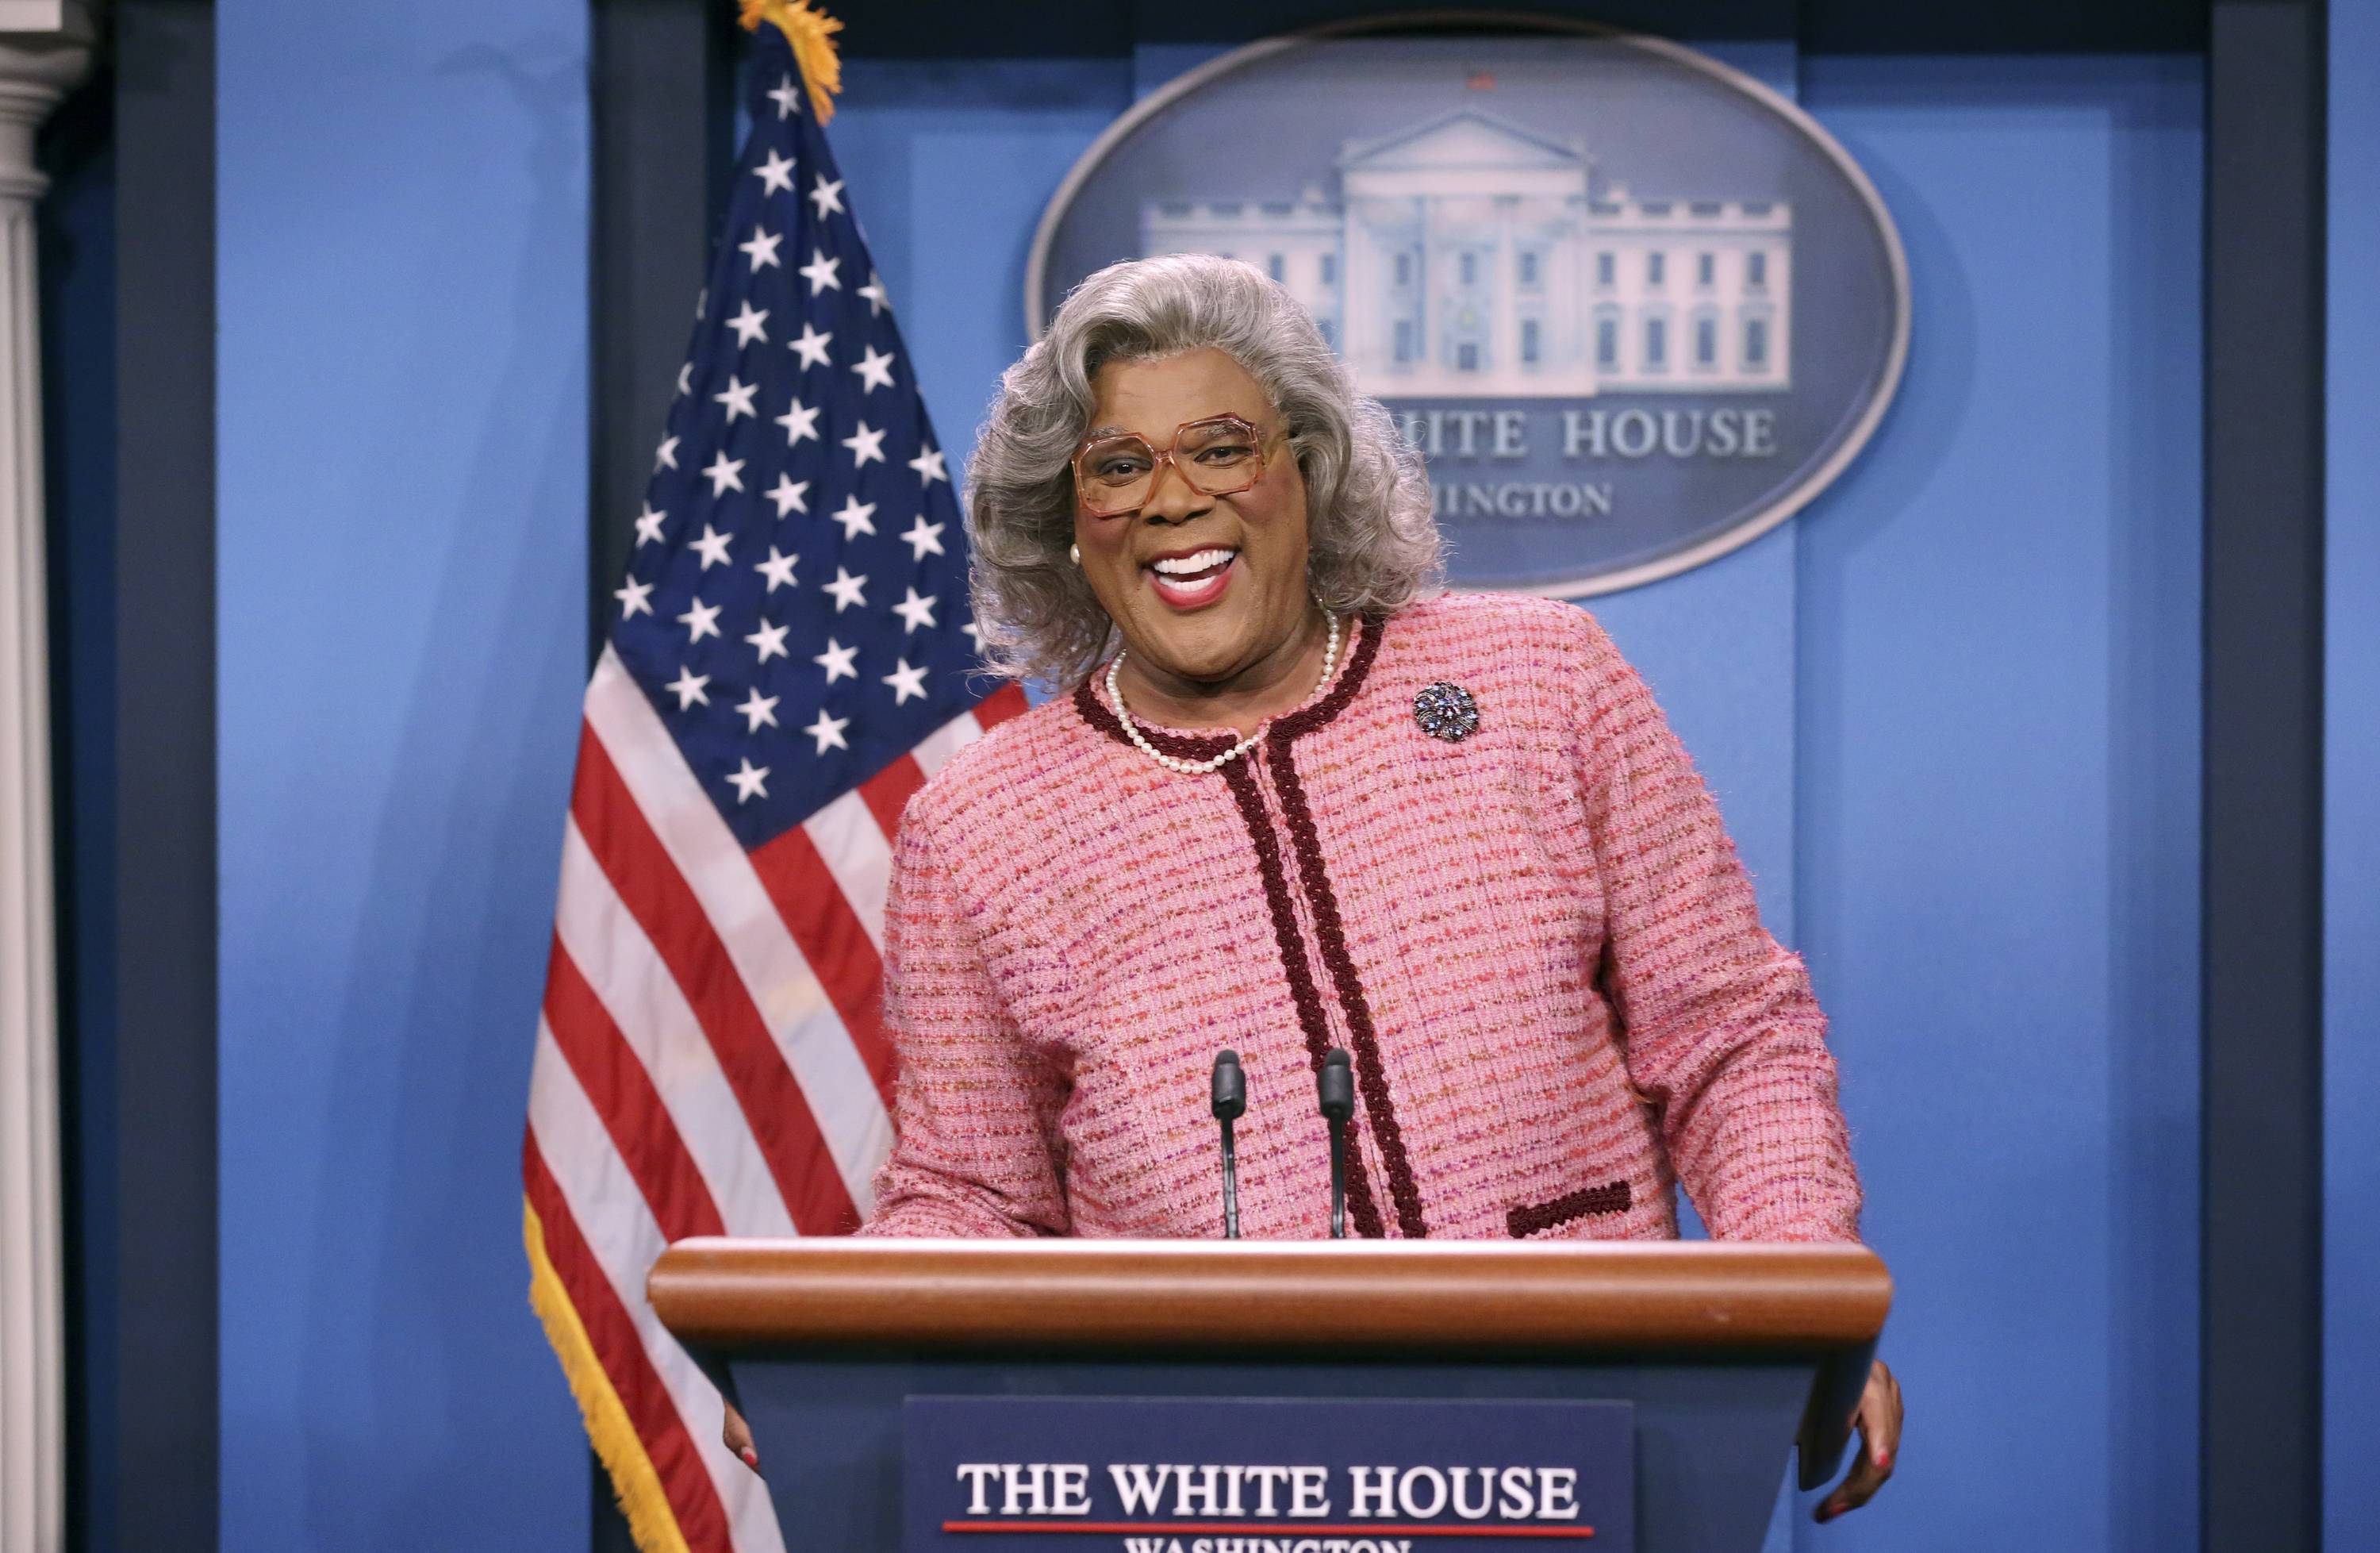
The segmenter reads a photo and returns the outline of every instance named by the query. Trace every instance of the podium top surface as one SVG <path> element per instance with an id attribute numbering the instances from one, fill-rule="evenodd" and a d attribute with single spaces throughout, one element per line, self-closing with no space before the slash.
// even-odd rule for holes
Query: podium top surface
<path id="1" fill-rule="evenodd" d="M 749 1240 L 697 1238 L 674 1244 L 655 1263 L 647 1286 L 655 1313 L 679 1338 L 706 1348 L 979 1348 L 1017 1345 L 1066 1348 L 1211 1349 L 1548 1351 L 1639 1348 L 1821 1351 L 1862 1347 L 1876 1339 L 1891 1300 L 1890 1278 L 1876 1254 L 1859 1244 L 1636 1242 Z"/>

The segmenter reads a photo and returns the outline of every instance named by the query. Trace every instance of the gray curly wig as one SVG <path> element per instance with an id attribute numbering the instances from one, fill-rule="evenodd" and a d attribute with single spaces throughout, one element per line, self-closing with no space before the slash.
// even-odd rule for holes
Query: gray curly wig
<path id="1" fill-rule="evenodd" d="M 968 469 L 972 605 L 991 672 L 1067 687 L 1089 674 L 1109 653 L 1114 629 L 1079 569 L 1068 561 L 1076 506 L 1070 459 L 1092 422 L 1097 372 L 1109 361 L 1159 359 L 1209 346 L 1226 352 L 1257 381 L 1283 419 L 1307 492 L 1310 586 L 1328 610 L 1381 617 L 1439 587 L 1443 572 L 1441 544 L 1423 469 L 1379 402 L 1362 397 L 1305 311 L 1282 287 L 1245 263 L 1203 254 L 1181 254 L 1115 263 L 1089 276 L 1065 299 L 1044 336 L 1005 373 Z"/>

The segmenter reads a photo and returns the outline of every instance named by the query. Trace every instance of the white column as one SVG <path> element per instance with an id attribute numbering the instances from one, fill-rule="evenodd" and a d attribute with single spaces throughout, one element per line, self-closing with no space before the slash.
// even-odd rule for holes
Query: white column
<path id="1" fill-rule="evenodd" d="M 89 66 L 93 34 L 89 10 L 65 0 L 0 0 L 0 1553 L 55 1553 L 63 1547 L 63 1439 L 57 1043 L 40 368 L 34 209 L 47 181 L 34 169 L 34 133 Z"/>

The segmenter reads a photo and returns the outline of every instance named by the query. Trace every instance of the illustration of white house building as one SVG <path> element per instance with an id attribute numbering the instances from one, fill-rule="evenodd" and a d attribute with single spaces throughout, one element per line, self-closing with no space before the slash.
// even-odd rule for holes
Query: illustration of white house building
<path id="1" fill-rule="evenodd" d="M 1313 184 L 1296 201 L 1149 201 L 1141 210 L 1142 253 L 1204 251 L 1241 258 L 1267 270 L 1305 305 L 1368 394 L 1391 398 L 1589 395 L 1600 391 L 1761 391 L 1791 386 L 1791 207 L 1775 202 L 1643 199 L 1601 177 L 1581 144 L 1555 140 L 1467 108 L 1388 137 L 1345 144 L 1337 164 L 1340 198 Z"/>

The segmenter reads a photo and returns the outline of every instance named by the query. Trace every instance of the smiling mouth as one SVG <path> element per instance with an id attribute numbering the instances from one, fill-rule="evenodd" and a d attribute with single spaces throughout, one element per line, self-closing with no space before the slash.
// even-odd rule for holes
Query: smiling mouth
<path id="1" fill-rule="evenodd" d="M 1144 566 L 1160 598 L 1176 607 L 1192 607 L 1210 602 L 1225 589 L 1240 552 L 1236 547 L 1211 546 L 1186 556 L 1161 558 Z"/>

